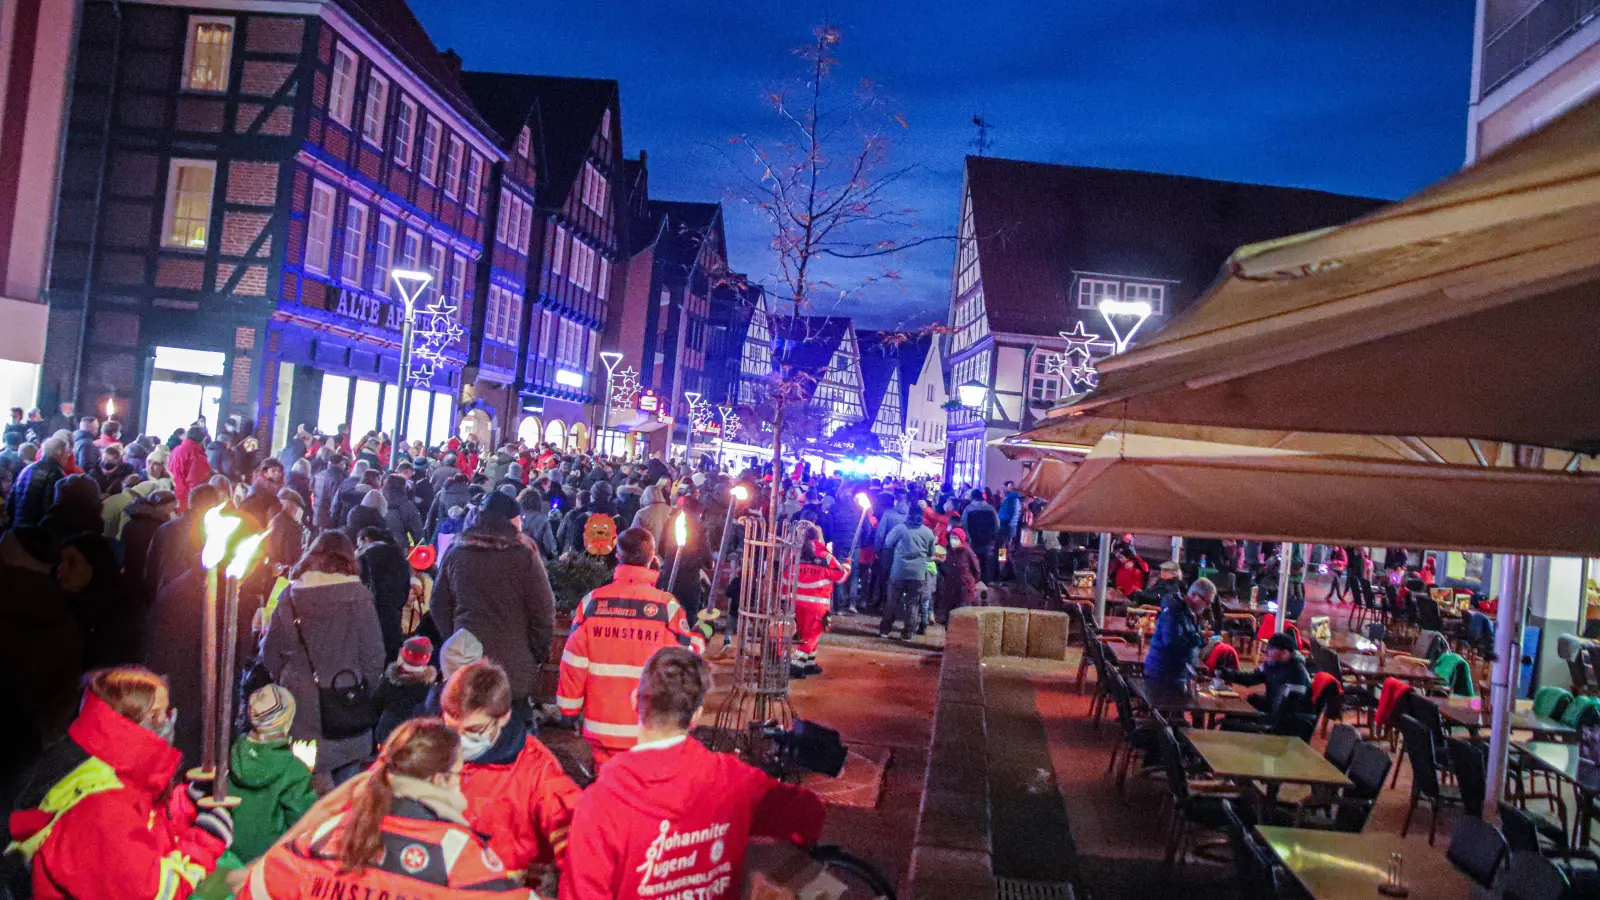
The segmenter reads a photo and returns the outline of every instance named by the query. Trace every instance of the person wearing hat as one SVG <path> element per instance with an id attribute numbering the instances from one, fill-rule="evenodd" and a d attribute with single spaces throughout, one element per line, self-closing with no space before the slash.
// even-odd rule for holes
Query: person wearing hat
<path id="1" fill-rule="evenodd" d="M 1275 634 L 1267 641 L 1262 664 L 1252 672 L 1222 670 L 1218 673 L 1222 679 L 1230 683 L 1245 686 L 1266 685 L 1265 693 L 1248 695 L 1247 701 L 1263 715 L 1255 720 L 1232 717 L 1225 719 L 1222 727 L 1226 730 L 1247 731 L 1262 731 L 1270 733 L 1294 733 L 1295 717 L 1311 715 L 1310 695 L 1312 679 L 1293 635 L 1285 632 Z"/>
<path id="2" fill-rule="evenodd" d="M 374 734 L 376 742 L 380 745 L 399 724 L 418 715 L 423 715 L 428 696 L 433 686 L 440 681 L 437 668 L 431 664 L 434 647 L 430 639 L 421 635 L 408 638 L 400 648 L 396 661 L 389 665 L 374 697 L 381 714 Z"/>
<path id="3" fill-rule="evenodd" d="M 1130 601 L 1137 604 L 1146 604 L 1165 608 L 1167 604 L 1178 600 L 1184 595 L 1181 567 L 1177 561 L 1169 560 L 1160 564 L 1157 578 L 1142 590 L 1137 591 L 1130 595 Z"/>
<path id="4" fill-rule="evenodd" d="M 554 600 L 542 559 L 521 542 L 519 525 L 521 509 L 516 500 L 498 491 L 489 491 L 480 498 L 465 530 L 453 541 L 441 561 L 429 609 L 440 634 L 451 634 L 463 627 L 473 632 L 483 643 L 484 655 L 505 668 L 518 704 L 528 705 L 539 683 L 540 665 L 550 657 L 554 632 Z"/>
<path id="5" fill-rule="evenodd" d="M 244 863 L 258 858 L 317 801 L 310 768 L 292 753 L 289 734 L 296 715 L 296 699 L 286 688 L 274 684 L 262 687 L 249 696 L 247 709 L 250 731 L 230 749 L 229 794 L 240 801 L 233 811 L 234 833 L 232 850 Z"/>
<path id="6" fill-rule="evenodd" d="M 1160 609 L 1145 660 L 1145 681 L 1170 686 L 1185 686 L 1193 682 L 1197 669 L 1199 651 L 1205 642 L 1198 622 L 1216 595 L 1216 587 L 1209 579 L 1200 578 L 1193 583 L 1187 593 L 1173 595 Z M 1172 583 L 1178 583 L 1174 577 Z"/>

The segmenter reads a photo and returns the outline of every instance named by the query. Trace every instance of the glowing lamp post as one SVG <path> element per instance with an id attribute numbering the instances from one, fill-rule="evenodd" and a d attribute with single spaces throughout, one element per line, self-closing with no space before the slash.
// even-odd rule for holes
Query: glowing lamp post
<path id="1" fill-rule="evenodd" d="M 731 522 L 736 508 L 750 499 L 750 489 L 741 482 L 732 486 L 730 490 L 730 500 L 725 517 L 724 527 L 719 542 L 719 548 L 712 576 L 711 590 L 715 592 L 726 552 L 731 528 Z"/>
<path id="2" fill-rule="evenodd" d="M 620 364 L 624 354 L 613 351 L 604 351 L 599 354 L 607 372 L 606 387 L 602 401 L 602 407 L 600 429 L 600 445 L 607 454 L 615 455 L 611 439 L 609 435 L 609 421 L 611 408 L 613 401 L 613 394 L 616 367 Z"/>
<path id="3" fill-rule="evenodd" d="M 699 410 L 702 394 L 698 392 L 686 391 L 683 395 L 688 404 L 688 414 L 685 418 L 685 432 L 684 453 L 683 460 L 686 465 L 689 461 L 689 455 L 695 428 L 700 420 Z"/>
<path id="4" fill-rule="evenodd" d="M 199 769 L 191 772 L 189 777 L 210 779 L 212 794 L 207 802 L 215 806 L 232 805 L 228 796 L 228 769 L 232 716 L 232 692 L 238 628 L 239 585 L 258 561 L 265 534 L 241 534 L 242 518 L 225 513 L 220 505 L 209 510 L 202 521 L 204 540 L 200 562 L 206 571 L 202 629 L 202 761 Z"/>
<path id="5" fill-rule="evenodd" d="M 400 397 L 398 407 L 398 419 L 394 444 L 397 452 L 408 431 L 411 371 L 417 301 L 434 279 L 431 273 L 418 270 L 394 269 L 390 273 L 404 304 L 399 381 Z M 401 453 L 391 452 L 390 472 L 395 470 L 401 460 Z"/>
<path id="6" fill-rule="evenodd" d="M 981 414 L 988 389 L 987 385 L 974 379 L 957 387 L 957 393 L 958 401 L 962 406 Z"/>
<path id="7" fill-rule="evenodd" d="M 1153 313 L 1153 306 L 1147 301 L 1128 301 L 1105 299 L 1100 301 L 1097 308 L 1112 331 L 1116 354 L 1124 352 L 1137 331 Z M 1132 318 L 1134 323 L 1124 333 L 1118 326 L 1115 317 Z"/>

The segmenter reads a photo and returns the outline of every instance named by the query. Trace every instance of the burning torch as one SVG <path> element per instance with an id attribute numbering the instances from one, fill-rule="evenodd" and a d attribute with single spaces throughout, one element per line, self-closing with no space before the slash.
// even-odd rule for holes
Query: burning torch
<path id="1" fill-rule="evenodd" d="M 201 766 L 188 774 L 191 780 L 211 780 L 211 796 L 206 802 L 214 806 L 232 805 L 227 794 L 232 714 L 232 688 L 236 657 L 239 584 L 257 562 L 264 537 L 263 533 L 241 534 L 242 519 L 215 507 L 207 512 L 202 523 L 205 540 L 200 561 L 206 572 L 201 644 L 203 745 Z"/>
<path id="2" fill-rule="evenodd" d="M 750 489 L 745 485 L 741 483 L 733 486 L 730 490 L 730 501 L 725 518 L 724 528 L 719 543 L 717 559 L 714 567 L 712 581 L 712 590 L 715 590 L 725 556 L 731 529 L 731 523 L 736 507 L 748 501 L 750 497 Z"/>
<path id="3" fill-rule="evenodd" d="M 858 521 L 858 525 L 853 537 L 851 547 L 846 559 L 853 560 L 856 554 L 864 527 L 871 505 L 871 499 L 867 492 L 859 492 L 854 497 L 855 501 L 861 511 Z"/>
<path id="4" fill-rule="evenodd" d="M 665 589 L 670 592 L 674 588 L 684 546 L 688 538 L 687 514 L 681 511 L 673 519 L 673 535 L 676 547 L 673 562 Z"/>

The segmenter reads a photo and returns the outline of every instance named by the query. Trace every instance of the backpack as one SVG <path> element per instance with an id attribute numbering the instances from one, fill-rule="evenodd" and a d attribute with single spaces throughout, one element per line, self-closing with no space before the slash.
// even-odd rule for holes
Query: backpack
<path id="1" fill-rule="evenodd" d="M 583 542 L 586 553 L 596 556 L 610 556 L 615 550 L 617 538 L 616 524 L 612 516 L 600 512 L 589 516 L 584 525 Z"/>

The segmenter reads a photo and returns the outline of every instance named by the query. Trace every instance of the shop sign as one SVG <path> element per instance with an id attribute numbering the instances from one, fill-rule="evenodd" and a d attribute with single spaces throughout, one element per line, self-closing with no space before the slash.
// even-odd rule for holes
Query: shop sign
<path id="1" fill-rule="evenodd" d="M 337 315 L 396 332 L 403 330 L 403 313 L 399 305 L 383 301 L 377 298 L 345 290 L 339 290 L 336 308 L 332 311 Z"/>
<path id="2" fill-rule="evenodd" d="M 638 393 L 636 403 L 636 408 L 639 412 L 650 414 L 665 413 L 667 409 L 667 403 L 657 392 L 648 388 L 641 388 Z"/>
<path id="3" fill-rule="evenodd" d="M 723 431 L 721 424 L 715 421 L 706 419 L 698 420 L 694 423 L 694 429 L 696 433 L 703 434 L 715 437 L 720 437 Z"/>

